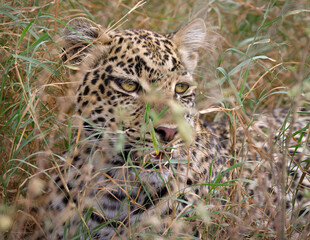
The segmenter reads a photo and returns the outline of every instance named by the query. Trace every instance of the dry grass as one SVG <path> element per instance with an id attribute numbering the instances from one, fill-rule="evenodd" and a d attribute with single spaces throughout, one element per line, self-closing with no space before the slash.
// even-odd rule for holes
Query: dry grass
<path id="1" fill-rule="evenodd" d="M 66 22 L 73 17 L 82 16 L 92 19 L 106 27 L 121 28 L 144 28 L 163 33 L 173 32 L 190 19 L 198 16 L 206 19 L 209 26 L 209 51 L 202 53 L 201 63 L 196 73 L 200 92 L 197 101 L 199 110 L 205 110 L 211 107 L 220 107 L 234 111 L 225 111 L 231 119 L 238 122 L 245 111 L 251 116 L 254 112 L 267 108 L 272 109 L 279 106 L 309 106 L 310 80 L 309 76 L 310 56 L 309 52 L 310 40 L 310 4 L 308 0 L 285 1 L 247 1 L 243 0 L 225 1 L 197 1 L 193 0 L 149 1 L 129 14 L 126 18 L 119 22 L 138 2 L 129 0 L 109 1 L 82 0 L 78 1 L 46 1 L 3 1 L 0 5 L 0 74 L 1 78 L 0 131 L 0 155 L 2 160 L 0 164 L 0 238 L 21 239 L 38 223 L 34 213 L 30 211 L 39 204 L 40 196 L 47 187 L 42 180 L 49 179 L 51 162 L 61 159 L 61 152 L 72 148 L 71 143 L 75 131 L 72 127 L 72 112 L 73 91 L 72 84 L 67 79 L 68 66 L 62 66 L 60 59 L 61 52 L 58 43 L 59 35 Z M 210 238 L 218 239 L 222 236 L 232 236 L 239 227 L 228 229 L 224 223 L 229 221 L 226 212 L 218 212 L 212 216 L 218 224 L 211 225 L 207 230 Z M 220 119 L 224 115 L 217 110 L 204 116 L 207 120 Z M 249 224 L 236 221 L 232 226 L 243 224 Z"/>

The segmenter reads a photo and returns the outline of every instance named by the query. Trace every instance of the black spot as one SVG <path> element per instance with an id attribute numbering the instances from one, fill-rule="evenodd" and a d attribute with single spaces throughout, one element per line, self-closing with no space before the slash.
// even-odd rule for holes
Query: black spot
<path id="1" fill-rule="evenodd" d="M 100 122 L 105 122 L 107 120 L 105 118 L 101 117 L 100 116 L 97 120 Z"/>
<path id="2" fill-rule="evenodd" d="M 122 69 L 124 70 L 126 74 L 130 74 L 130 71 L 126 68 Z"/>
<path id="3" fill-rule="evenodd" d="M 107 60 L 111 62 L 112 62 L 116 61 L 118 57 L 116 56 L 112 57 L 111 57 Z"/>
<path id="4" fill-rule="evenodd" d="M 171 41 L 167 40 L 169 39 L 166 39 L 161 41 L 164 43 L 165 43 L 165 45 L 173 46 L 172 45 Z"/>
<path id="5" fill-rule="evenodd" d="M 99 80 L 99 76 L 98 72 L 100 71 L 96 70 L 93 72 L 93 76 L 94 75 L 91 82 L 97 82 L 98 78 Z"/>
<path id="6" fill-rule="evenodd" d="M 97 91 L 92 91 L 91 94 L 93 95 L 97 95 L 95 96 L 99 97 L 99 95 Z"/>
<path id="7" fill-rule="evenodd" d="M 99 114 L 103 111 L 103 107 L 102 107 L 95 109 L 95 112 Z"/>
<path id="8" fill-rule="evenodd" d="M 80 102 L 82 98 L 81 97 L 81 93 L 80 93 L 77 100 L 78 104 Z"/>
<path id="9" fill-rule="evenodd" d="M 167 62 L 169 59 L 169 55 L 165 54 L 164 57 L 164 58 Z"/>
<path id="10" fill-rule="evenodd" d="M 110 92 L 109 90 L 107 93 L 107 96 L 111 96 L 112 94 L 111 90 Z"/>
<path id="11" fill-rule="evenodd" d="M 86 86 L 84 90 L 84 91 L 83 95 L 87 95 L 88 94 L 90 90 L 88 86 Z"/>
<path id="12" fill-rule="evenodd" d="M 102 85 L 104 84 L 100 84 L 99 87 L 100 92 L 103 94 L 104 94 L 105 90 L 104 86 Z"/>
<path id="13" fill-rule="evenodd" d="M 107 65 L 106 72 L 108 72 L 110 75 L 112 73 L 113 69 L 111 65 L 109 65 L 108 67 Z"/>
<path id="14" fill-rule="evenodd" d="M 97 82 L 99 80 L 97 79 L 99 78 L 93 78 L 91 82 L 94 86 Z"/>
<path id="15" fill-rule="evenodd" d="M 176 61 L 175 57 L 172 57 L 172 62 L 174 66 L 177 64 L 177 59 Z"/>
<path id="16" fill-rule="evenodd" d="M 121 44 L 123 42 L 124 38 L 120 37 L 118 43 L 119 44 Z"/>
<path id="17" fill-rule="evenodd" d="M 80 159 L 80 157 L 78 155 L 74 157 L 73 160 L 75 162 L 79 161 Z"/>
<path id="18" fill-rule="evenodd" d="M 113 50 L 114 52 L 115 47 L 113 47 L 115 46 L 111 47 L 108 53 L 109 55 L 112 54 Z M 105 59 L 105 61 L 106 61 L 106 60 Z M 105 64 L 104 63 L 104 65 L 105 65 Z"/>
<path id="19" fill-rule="evenodd" d="M 107 111 L 110 112 L 112 115 L 114 111 L 114 110 L 115 109 L 111 108 Z"/>
<path id="20" fill-rule="evenodd" d="M 119 53 L 120 52 L 122 47 L 119 47 L 115 49 L 115 54 Z"/>
<path id="21" fill-rule="evenodd" d="M 69 200 L 68 201 L 67 197 L 64 197 L 62 200 L 62 202 L 66 205 L 67 204 Z"/>
<path id="22" fill-rule="evenodd" d="M 88 80 L 88 75 L 89 77 L 90 72 L 87 72 L 83 80 L 83 85 L 85 85 L 87 80 Z"/>
<path id="23" fill-rule="evenodd" d="M 122 61 L 121 61 L 117 63 L 117 66 L 122 67 L 126 66 L 124 65 L 126 64 Z"/>
<path id="24" fill-rule="evenodd" d="M 86 107 L 84 106 L 88 105 L 89 101 L 86 101 L 82 103 L 82 107 Z"/>
<path id="25" fill-rule="evenodd" d="M 192 185 L 193 183 L 191 179 L 187 179 L 187 185 Z"/>

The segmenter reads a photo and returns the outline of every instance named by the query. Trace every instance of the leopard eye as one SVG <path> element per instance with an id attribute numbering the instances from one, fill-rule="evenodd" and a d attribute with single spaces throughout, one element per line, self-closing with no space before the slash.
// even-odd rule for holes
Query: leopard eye
<path id="1" fill-rule="evenodd" d="M 175 92 L 179 94 L 181 94 L 185 92 L 189 87 L 189 84 L 185 83 L 180 83 L 176 84 L 175 88 Z"/>
<path id="2" fill-rule="evenodd" d="M 139 84 L 133 81 L 127 81 L 129 82 L 124 82 L 120 84 L 123 89 L 128 92 L 133 92 L 137 90 L 139 86 Z"/>

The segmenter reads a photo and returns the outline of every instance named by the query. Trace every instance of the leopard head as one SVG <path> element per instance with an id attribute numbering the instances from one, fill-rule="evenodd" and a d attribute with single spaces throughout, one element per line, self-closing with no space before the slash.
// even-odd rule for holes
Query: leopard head
<path id="1" fill-rule="evenodd" d="M 151 31 L 139 29 L 115 30 L 107 30 L 87 19 L 79 17 L 72 20 L 67 24 L 63 32 L 64 61 L 75 67 L 71 72 L 71 80 L 79 82 L 76 94 L 76 110 L 83 120 L 83 133 L 99 146 L 104 146 L 107 151 L 111 151 L 111 162 L 115 164 L 123 164 L 129 156 L 136 164 L 141 164 L 141 157 L 151 159 L 152 163 L 162 160 L 165 155 L 169 157 L 176 153 L 180 154 L 192 139 L 197 119 L 195 105 L 196 86 L 193 76 L 198 60 L 198 50 L 205 45 L 206 29 L 203 19 L 195 19 L 173 34 L 163 35 Z"/>

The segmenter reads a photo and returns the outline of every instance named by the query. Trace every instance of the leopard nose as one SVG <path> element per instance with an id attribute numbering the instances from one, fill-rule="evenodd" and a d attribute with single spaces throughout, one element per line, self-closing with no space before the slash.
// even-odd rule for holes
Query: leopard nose
<path id="1" fill-rule="evenodd" d="M 159 136 L 161 140 L 168 142 L 172 141 L 175 137 L 177 133 L 177 128 L 173 128 L 160 126 L 156 128 L 155 127 L 155 131 Z"/>

